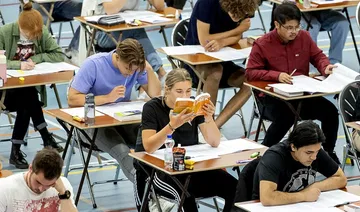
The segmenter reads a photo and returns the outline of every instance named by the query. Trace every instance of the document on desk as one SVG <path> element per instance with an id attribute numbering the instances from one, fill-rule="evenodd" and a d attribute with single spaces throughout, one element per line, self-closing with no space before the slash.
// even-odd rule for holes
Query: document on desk
<path id="1" fill-rule="evenodd" d="M 219 146 L 217 147 L 212 147 L 208 144 L 201 144 L 189 146 L 183 146 L 186 150 L 186 156 L 190 157 L 196 161 L 202 161 L 217 158 L 222 155 L 229 154 L 246 150 L 259 149 L 263 148 L 263 146 L 254 142 L 243 139 L 232 139 L 234 140 L 221 141 Z M 160 159 L 164 161 L 164 149 L 160 149 L 149 155 Z"/>
<path id="2" fill-rule="evenodd" d="M 224 61 L 231 61 L 245 59 L 248 57 L 251 51 L 251 47 L 244 49 L 236 49 L 229 47 L 225 47 L 215 52 L 204 52 L 204 54 L 218 59 Z"/>
<path id="3" fill-rule="evenodd" d="M 311 0 L 311 2 L 312 2 L 319 5 L 332 4 L 341 3 L 345 1 L 343 0 Z"/>
<path id="4" fill-rule="evenodd" d="M 272 211 L 276 212 L 295 211 L 295 212 L 299 211 L 337 211 L 334 206 L 360 201 L 360 196 L 355 195 L 341 190 L 332 190 L 334 191 L 321 192 L 319 199 L 315 202 L 305 202 L 293 204 L 277 206 L 263 206 L 260 202 L 256 203 L 244 204 L 235 203 L 236 206 L 244 209 L 248 211 L 261 211 L 272 212 Z"/>
<path id="5" fill-rule="evenodd" d="M 32 70 L 7 70 L 7 74 L 13 77 L 21 77 L 34 75 L 38 75 L 45 74 L 54 73 L 62 71 L 71 70 L 77 70 L 80 68 L 79 67 L 69 64 L 65 62 L 53 63 L 46 62 L 42 63 L 36 64 L 34 69 Z"/>
<path id="6" fill-rule="evenodd" d="M 185 45 L 181 46 L 176 46 L 162 47 L 163 51 L 168 55 L 183 55 L 190 54 L 205 53 L 204 48 L 200 45 Z"/>
<path id="7" fill-rule="evenodd" d="M 359 79 L 360 74 L 349 68 L 341 64 L 337 63 L 335 64 L 338 67 L 333 69 L 333 73 L 329 75 L 326 79 L 322 81 L 322 83 L 326 89 L 331 89 L 337 91 L 341 91 L 344 87 L 350 83 L 355 81 L 355 80 Z"/>
<path id="8" fill-rule="evenodd" d="M 144 101 L 134 101 L 132 102 L 121 102 L 103 105 L 101 106 L 97 106 L 95 109 L 100 112 L 119 120 L 120 121 L 124 121 L 141 120 L 141 113 L 139 114 L 128 116 L 121 118 L 120 118 L 114 114 L 119 113 L 123 113 L 136 110 L 141 112 L 145 103 Z"/>
<path id="9" fill-rule="evenodd" d="M 135 19 L 139 20 L 143 19 L 147 17 L 160 17 L 164 15 L 150 11 L 145 10 L 141 10 L 137 11 L 138 10 L 126 10 L 126 11 L 118 13 L 119 15 L 127 21 L 133 21 Z M 171 18 L 170 21 L 172 20 Z"/>
<path id="10" fill-rule="evenodd" d="M 77 116 L 81 118 L 84 118 L 84 107 L 75 107 L 77 108 L 73 108 L 61 109 L 60 110 L 72 116 Z M 95 116 L 103 116 L 105 115 L 97 111 L 95 111 Z"/>

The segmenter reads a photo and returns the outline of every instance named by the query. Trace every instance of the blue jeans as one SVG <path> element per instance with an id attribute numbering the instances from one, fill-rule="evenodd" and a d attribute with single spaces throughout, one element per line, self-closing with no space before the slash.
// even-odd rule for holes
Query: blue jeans
<path id="1" fill-rule="evenodd" d="M 330 46 L 329 53 L 329 59 L 331 64 L 338 63 L 342 63 L 342 53 L 347 37 L 349 30 L 349 24 L 346 18 L 340 12 L 332 10 L 325 10 L 323 11 L 310 12 L 304 13 L 306 19 L 311 20 L 312 28 L 309 29 L 309 32 L 313 40 L 317 43 L 317 39 L 319 31 L 326 30 L 331 32 Z M 302 19 L 302 23 L 306 27 L 306 23 L 304 19 Z"/>
<path id="2" fill-rule="evenodd" d="M 52 17 L 54 18 L 54 22 L 68 21 L 73 20 L 74 17 L 79 16 L 81 15 L 82 3 L 82 1 L 78 0 L 65 0 L 67 1 L 57 2 L 54 5 L 54 11 L 53 9 Z M 78 27 L 70 43 L 69 48 L 70 49 L 78 50 L 79 46 L 80 27 Z M 43 12 L 40 8 L 38 4 L 34 4 L 34 8 L 38 10 L 42 14 L 45 24 L 46 22 L 48 17 Z M 51 6 L 51 5 L 52 4 L 49 3 L 45 4 L 41 4 L 49 11 Z"/>
<path id="3" fill-rule="evenodd" d="M 150 64 L 155 72 L 157 72 L 162 65 L 162 61 L 158 54 L 156 52 L 150 40 L 147 35 L 146 31 L 143 29 L 135 29 L 131 30 L 127 30 L 122 32 L 122 40 L 123 40 L 127 38 L 132 38 L 138 40 L 143 47 L 145 52 L 146 59 Z M 105 48 L 109 49 L 111 48 L 115 49 L 116 47 L 115 43 L 113 41 L 106 33 L 99 31 L 96 36 L 97 42 L 97 43 L 101 48 Z M 120 35 L 120 32 L 112 32 L 113 37 L 114 37 L 117 41 Z"/>

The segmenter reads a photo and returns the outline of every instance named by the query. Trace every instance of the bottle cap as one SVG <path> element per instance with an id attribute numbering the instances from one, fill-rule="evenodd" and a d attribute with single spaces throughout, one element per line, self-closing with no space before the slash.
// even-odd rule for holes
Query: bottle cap
<path id="1" fill-rule="evenodd" d="M 92 93 L 88 93 L 87 95 L 86 93 L 85 99 L 85 103 L 94 103 L 94 95 Z"/>
<path id="2" fill-rule="evenodd" d="M 181 144 L 178 144 L 178 147 L 181 147 Z"/>
<path id="3" fill-rule="evenodd" d="M 172 139 L 172 135 L 170 134 L 168 134 L 167 137 L 167 139 Z"/>

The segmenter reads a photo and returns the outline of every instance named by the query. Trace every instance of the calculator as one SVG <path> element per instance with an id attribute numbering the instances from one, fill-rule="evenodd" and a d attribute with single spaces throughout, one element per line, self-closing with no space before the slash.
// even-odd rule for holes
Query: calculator
<path id="1" fill-rule="evenodd" d="M 99 18 L 97 22 L 95 23 L 97 24 L 110 26 L 119 24 L 124 23 L 125 23 L 125 19 L 123 19 L 120 15 L 116 14 L 118 15 L 112 15 L 106 16 Z"/>

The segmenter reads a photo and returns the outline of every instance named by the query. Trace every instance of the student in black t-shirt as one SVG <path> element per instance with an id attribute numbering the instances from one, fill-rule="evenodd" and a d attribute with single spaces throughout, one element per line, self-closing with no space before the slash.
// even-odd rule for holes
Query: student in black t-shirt
<path id="1" fill-rule="evenodd" d="M 258 6 L 257 1 L 251 0 L 198 0 L 194 8 L 191 16 L 187 35 L 185 41 L 185 45 L 202 45 L 206 51 L 213 52 L 219 51 L 221 48 L 238 43 L 241 38 L 243 33 L 249 29 L 250 25 L 250 20 Z M 249 87 L 243 85 L 245 70 L 231 61 L 213 64 L 199 65 L 194 68 L 203 75 L 205 82 L 203 88 L 204 92 L 208 92 L 211 96 L 211 100 L 215 104 L 217 99 L 218 89 L 229 87 L 238 87 L 242 89 L 232 98 L 221 112 L 215 121 L 216 124 L 219 128 L 233 116 L 246 102 L 251 95 Z M 186 67 L 192 76 L 195 85 L 199 82 L 195 73 L 188 67 Z"/>
<path id="2" fill-rule="evenodd" d="M 176 69 L 169 72 L 165 81 L 165 93 L 163 97 L 154 98 L 144 105 L 142 116 L 142 127 L 138 137 L 135 151 L 145 151 L 151 153 L 163 147 L 168 134 L 172 134 L 176 146 L 178 144 L 185 146 L 198 144 L 198 127 L 204 137 L 205 141 L 210 145 L 214 147 L 218 146 L 220 142 L 220 133 L 213 119 L 215 108 L 211 102 L 203 107 L 206 114 L 205 116 L 196 116 L 192 113 L 188 114 L 184 114 L 185 110 L 176 116 L 172 112 L 176 98 L 189 98 L 191 94 L 191 78 L 188 72 L 184 69 Z M 201 197 L 207 197 L 218 196 L 225 199 L 225 204 L 224 211 L 230 211 L 231 206 L 235 195 L 236 179 L 224 170 L 212 170 L 214 171 L 199 172 L 192 174 L 188 189 L 191 196 L 185 199 L 183 207 L 185 211 L 197 211 L 197 205 L 194 198 Z M 181 190 L 169 176 L 160 171 L 156 173 L 154 180 L 156 189 L 158 194 L 180 201 Z M 135 197 L 138 208 L 140 207 L 144 191 L 145 183 L 148 176 L 141 169 L 135 161 L 136 175 L 136 182 Z M 176 178 L 184 184 L 187 175 L 181 175 Z M 188 121 L 192 122 L 189 125 Z"/>
<path id="3" fill-rule="evenodd" d="M 287 204 L 301 202 L 311 202 L 317 200 L 321 191 L 325 191 L 344 187 L 347 183 L 346 177 L 341 169 L 329 156 L 321 147 L 321 143 L 325 142 L 325 137 L 318 125 L 311 121 L 304 121 L 295 127 L 294 131 L 292 132 L 287 140 L 273 146 L 267 151 L 261 159 L 258 165 L 254 176 L 253 199 L 260 199 L 261 203 L 266 206 Z M 317 172 L 327 177 L 324 180 L 315 182 Z"/>

